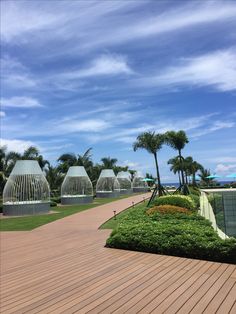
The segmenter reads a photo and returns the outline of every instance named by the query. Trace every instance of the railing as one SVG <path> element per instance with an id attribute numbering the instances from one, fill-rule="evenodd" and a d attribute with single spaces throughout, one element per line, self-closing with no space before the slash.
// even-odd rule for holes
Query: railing
<path id="1" fill-rule="evenodd" d="M 200 203 L 200 215 L 204 217 L 209 220 L 212 224 L 212 226 L 214 229 L 218 234 L 220 238 L 225 239 L 229 237 L 225 234 L 225 223 L 220 222 L 219 219 L 216 219 L 215 213 L 209 201 L 205 192 L 201 192 Z M 224 213 L 223 215 L 223 220 L 224 218 Z M 218 218 L 220 217 L 218 214 Z"/>

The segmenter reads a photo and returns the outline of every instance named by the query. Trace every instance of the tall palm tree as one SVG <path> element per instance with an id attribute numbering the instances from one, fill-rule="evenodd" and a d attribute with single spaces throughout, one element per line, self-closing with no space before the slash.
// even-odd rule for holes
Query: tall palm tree
<path id="1" fill-rule="evenodd" d="M 39 165 L 43 171 L 44 169 L 45 171 L 46 166 L 49 166 L 49 161 L 45 160 L 44 158 L 40 153 L 38 148 L 34 146 L 29 146 L 20 157 L 20 159 L 27 160 L 34 160 L 38 161 Z"/>
<path id="2" fill-rule="evenodd" d="M 101 159 L 103 168 L 109 169 L 113 169 L 115 167 L 118 160 L 116 158 L 104 157 L 102 158 Z"/>
<path id="3" fill-rule="evenodd" d="M 164 135 L 148 131 L 150 132 L 146 132 L 142 133 L 138 136 L 136 141 L 134 142 L 133 147 L 134 151 L 136 151 L 139 149 L 143 149 L 148 150 L 146 151 L 154 156 L 155 163 L 157 179 L 158 183 L 158 192 L 160 196 L 163 195 L 164 190 L 161 184 L 158 162 L 157 157 L 157 152 L 161 149 L 165 139 Z"/>
<path id="4" fill-rule="evenodd" d="M 175 175 L 177 172 L 179 181 L 180 186 L 182 184 L 180 174 L 181 168 L 180 161 L 178 156 L 177 155 L 176 157 L 169 159 L 167 163 L 170 165 L 171 165 L 170 169 Z"/>
<path id="5" fill-rule="evenodd" d="M 59 164 L 58 168 L 60 172 L 65 173 L 68 171 L 69 167 L 74 166 L 84 166 L 87 172 L 91 172 L 91 168 L 93 167 L 93 163 L 91 159 L 92 155 L 91 153 L 92 149 L 93 148 L 90 148 L 86 150 L 85 153 L 80 155 L 81 154 L 76 155 L 73 153 L 66 153 L 61 155 L 58 159 Z"/>
<path id="6" fill-rule="evenodd" d="M 182 155 L 182 151 L 186 144 L 189 142 L 186 133 L 182 130 L 181 130 L 177 132 L 173 131 L 169 131 L 165 133 L 165 141 L 169 146 L 178 151 L 178 156 L 180 161 L 181 169 L 181 176 L 183 187 L 183 191 L 186 195 L 188 193 L 188 189 L 185 187 L 185 183 L 183 161 L 184 159 Z"/>
<path id="7" fill-rule="evenodd" d="M 188 157 L 187 156 L 184 160 L 186 175 L 192 176 L 192 184 L 195 185 L 196 185 L 196 174 L 198 171 L 203 169 L 203 166 L 199 163 L 196 160 L 195 162 L 191 156 Z"/>
<path id="8" fill-rule="evenodd" d="M 202 168 L 201 170 L 200 168 L 200 173 L 199 175 L 201 179 L 201 183 L 208 185 L 212 182 L 213 182 L 213 179 L 207 178 L 207 177 L 211 175 L 211 173 L 209 169 Z"/>
<path id="9" fill-rule="evenodd" d="M 0 147 L 0 195 L 2 195 L 3 189 L 7 180 L 7 179 L 15 164 L 16 160 L 20 159 L 21 157 L 22 156 L 18 153 L 13 151 L 7 152 L 7 146 L 4 146 Z"/>

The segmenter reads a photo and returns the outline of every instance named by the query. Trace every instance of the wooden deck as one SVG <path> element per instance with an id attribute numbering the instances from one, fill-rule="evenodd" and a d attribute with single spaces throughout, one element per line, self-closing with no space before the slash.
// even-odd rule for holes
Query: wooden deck
<path id="1" fill-rule="evenodd" d="M 109 234 L 110 230 L 98 230 L 99 226 L 109 218 L 113 216 L 113 210 L 120 211 L 131 205 L 132 201 L 137 202 L 142 200 L 144 196 L 133 196 L 133 197 L 97 207 L 51 223 L 29 232 L 1 232 L 1 269 L 2 273 L 1 286 L 1 313 L 117 313 L 165 313 L 225 313 L 236 314 L 236 266 L 232 265 L 182 258 L 104 248 L 105 241 Z"/>

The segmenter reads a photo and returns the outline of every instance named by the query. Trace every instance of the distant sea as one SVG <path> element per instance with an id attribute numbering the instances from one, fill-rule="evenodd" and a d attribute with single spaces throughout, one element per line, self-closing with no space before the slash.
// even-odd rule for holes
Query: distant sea
<path id="1" fill-rule="evenodd" d="M 163 186 L 175 186 L 177 188 L 179 185 L 179 183 L 163 183 Z M 230 184 L 231 182 L 235 182 L 233 181 L 218 181 L 220 184 L 222 186 L 226 184 Z"/>

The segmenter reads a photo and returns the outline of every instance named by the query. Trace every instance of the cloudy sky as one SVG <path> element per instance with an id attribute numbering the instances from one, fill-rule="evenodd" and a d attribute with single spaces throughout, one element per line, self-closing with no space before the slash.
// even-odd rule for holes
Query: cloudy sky
<path id="1" fill-rule="evenodd" d="M 220 0 L 212 1 L 188 1 L 108 0 L 104 1 L 50 0 L 46 1 L 2 0 L 1 5 L 1 37 L 2 43 L 1 66 L 2 75 L 1 84 L 1 97 L 2 144 L 7 145 L 9 150 L 22 151 L 30 145 L 36 145 L 47 159 L 55 163 L 58 156 L 65 152 L 83 153 L 88 147 L 93 147 L 93 159 L 98 162 L 101 157 L 109 156 L 118 158 L 120 164 L 127 164 L 144 172 L 154 172 L 152 157 L 143 151 L 132 152 L 132 144 L 139 133 L 148 130 L 160 132 L 183 129 L 187 132 L 190 142 L 183 153 L 191 156 L 213 172 L 223 175 L 236 171 L 236 2 Z M 165 162 L 177 153 L 166 146 L 159 153 L 160 169 L 164 182 L 176 181 Z"/>

